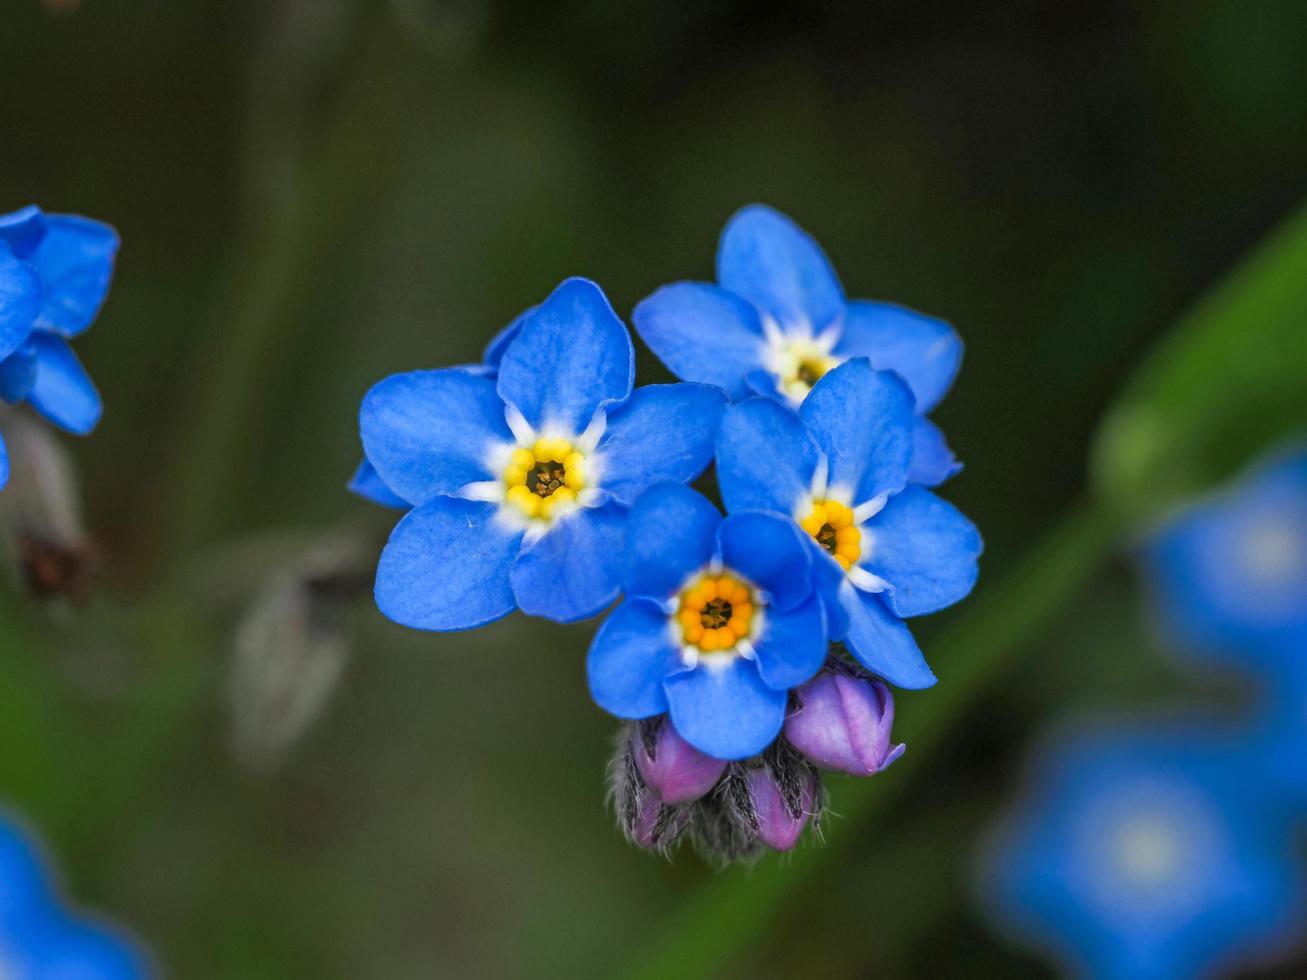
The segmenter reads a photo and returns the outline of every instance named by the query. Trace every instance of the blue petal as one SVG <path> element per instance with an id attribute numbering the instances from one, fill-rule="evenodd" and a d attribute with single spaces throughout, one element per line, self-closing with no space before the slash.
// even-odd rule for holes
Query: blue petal
<path id="1" fill-rule="evenodd" d="M 845 310 L 843 331 L 833 353 L 842 358 L 867 356 L 876 369 L 894 371 L 906 381 L 915 396 L 918 412 L 925 414 L 932 410 L 949 390 L 960 369 L 963 351 L 962 339 L 947 322 L 889 303 L 851 300 Z"/>
<path id="2" fill-rule="evenodd" d="M 789 218 L 766 206 L 751 205 L 738 212 L 728 223 L 722 235 L 717 258 L 718 280 L 721 286 L 743 297 L 771 315 L 783 330 L 817 333 L 841 317 L 844 307 L 843 291 L 827 258 L 815 241 Z"/>
<path id="3" fill-rule="evenodd" d="M 788 611 L 780 611 L 769 607 L 766 612 L 761 636 L 754 642 L 758 669 L 764 683 L 775 690 L 786 690 L 804 683 L 818 672 L 827 657 L 828 644 L 822 600 L 814 594 L 799 606 Z"/>
<path id="4" fill-rule="evenodd" d="M 35 946 L 39 950 L 33 958 L 40 962 L 33 976 L 71 980 L 143 980 L 154 975 L 154 971 L 129 939 L 108 927 L 75 920 L 59 914 L 47 924 Z"/>
<path id="5" fill-rule="evenodd" d="M 10 472 L 10 463 L 7 448 L 2 436 L 0 436 L 0 490 L 7 484 Z"/>
<path id="6" fill-rule="evenodd" d="M 0 242 L 8 245 L 18 258 L 26 258 L 35 250 L 45 232 L 47 220 L 40 208 L 34 205 L 30 205 L 16 211 L 0 216 Z"/>
<path id="7" fill-rule="evenodd" d="M 360 413 L 360 427 L 365 453 L 385 484 L 401 498 L 417 504 L 437 494 L 455 493 L 468 484 L 497 477 L 487 465 L 493 444 L 512 443 L 513 438 L 504 420 L 504 407 L 496 391 L 495 382 L 457 368 L 396 374 L 376 384 L 365 396 Z"/>
<path id="8" fill-rule="evenodd" d="M 708 284 L 682 282 L 663 287 L 637 305 L 632 316 L 636 330 L 644 341 L 674 375 L 685 380 L 717 385 L 734 400 L 747 395 L 746 374 L 762 367 L 765 342 L 757 309 L 739 296 Z"/>
<path id="9" fill-rule="evenodd" d="M 634 355 L 629 334 L 597 285 L 582 278 L 571 278 L 560 285 L 540 307 L 526 315 L 517 336 L 508 344 L 500 362 L 498 389 L 503 400 L 515 406 L 535 429 L 558 427 L 567 435 L 582 433 L 599 408 L 625 401 L 631 392 L 634 375 Z"/>
<path id="10" fill-rule="evenodd" d="M 347 485 L 347 489 L 359 496 L 384 507 L 401 510 L 409 510 L 410 504 L 391 490 L 368 461 L 364 458 L 359 464 Z"/>
<path id="11" fill-rule="evenodd" d="M 790 515 L 809 494 L 819 458 L 817 445 L 796 413 L 770 399 L 751 398 L 732 406 L 724 415 L 717 443 L 717 476 L 722 497 L 728 511 L 749 510 L 771 510 Z"/>
<path id="12" fill-rule="evenodd" d="M 829 463 L 828 485 L 849 491 L 856 505 L 887 493 L 896 493 L 906 485 L 913 451 L 912 437 L 915 418 L 911 392 L 897 375 L 874 370 L 866 358 L 855 358 L 831 370 L 814 385 L 798 412 Z"/>
<path id="13" fill-rule="evenodd" d="M 617 598 L 620 591 L 626 509 L 610 501 L 596 508 L 585 508 L 560 520 L 541 538 L 525 548 L 511 572 L 511 585 L 519 607 L 528 614 L 562 622 L 574 622 L 596 615 Z"/>
<path id="14" fill-rule="evenodd" d="M 628 595 L 648 596 L 660 601 L 670 598 L 692 574 L 707 564 L 716 551 L 716 531 L 723 520 L 714 505 L 700 493 L 680 484 L 664 483 L 653 486 L 638 498 L 628 514 L 626 532 L 623 579 L 623 588 Z"/>
<path id="15" fill-rule="evenodd" d="M 965 597 L 974 586 L 978 573 L 977 559 L 984 547 L 976 527 L 954 507 L 927 490 L 911 485 L 901 493 L 891 498 L 884 509 L 865 526 L 870 535 L 869 556 L 862 563 L 868 570 L 886 580 L 892 588 L 886 600 L 893 611 L 901 617 L 917 616 L 943 609 Z"/>
<path id="16" fill-rule="evenodd" d="M 629 401 L 610 416 L 604 436 L 597 449 L 601 457 L 598 484 L 618 499 L 629 504 L 653 483 L 671 481 L 687 483 L 699 476 L 712 460 L 720 420 L 727 403 L 724 395 L 719 389 L 706 385 L 684 383 L 643 387 L 635 390 Z"/>
<path id="17" fill-rule="evenodd" d="M 50 422 L 74 434 L 85 435 L 94 429 L 102 415 L 102 402 L 94 385 L 69 345 L 58 336 L 38 330 L 29 339 L 35 354 L 37 367 L 35 380 L 27 399 L 36 410 Z"/>
<path id="18" fill-rule="evenodd" d="M 671 675 L 664 683 L 673 725 L 682 738 L 707 755 L 724 760 L 740 760 L 758 754 L 774 740 L 781 730 L 787 703 L 787 693 L 764 685 L 754 662 L 736 657 L 724 664 L 700 664 L 696 669 Z"/>
<path id="19" fill-rule="evenodd" d="M 637 719 L 664 713 L 668 708 L 663 682 L 668 675 L 682 668 L 679 653 L 672 641 L 667 614 L 650 600 L 635 598 L 622 603 L 601 625 L 591 644 L 587 658 L 587 680 L 592 697 L 602 709 L 620 718 Z"/>
<path id="20" fill-rule="evenodd" d="M 27 399 L 36 383 L 37 373 L 36 346 L 29 340 L 0 362 L 0 398 L 11 404 L 17 404 Z"/>
<path id="21" fill-rule="evenodd" d="M 805 532 L 803 536 L 812 560 L 812 578 L 815 589 L 822 598 L 826 616 L 827 629 L 830 641 L 837 642 L 843 639 L 848 626 L 848 616 L 843 608 L 841 598 L 842 588 L 847 582 L 847 576 L 844 570 L 826 550 L 813 538 Z"/>
<path id="22" fill-rule="evenodd" d="M 43 303 L 37 326 L 69 338 L 77 336 L 90 326 L 104 302 L 110 285 L 119 239 L 113 228 L 100 222 L 71 215 L 51 215 L 47 217 L 45 233 L 27 259 L 36 269 L 43 287 Z"/>
<path id="23" fill-rule="evenodd" d="M 938 486 L 960 471 L 963 467 L 947 444 L 943 432 L 929 419 L 918 417 L 915 422 L 913 432 L 913 453 L 909 481 L 923 486 L 932 487 Z"/>
<path id="24" fill-rule="evenodd" d="M 39 279 L 30 265 L 15 258 L 6 245 L 0 244 L 0 358 L 5 357 L 22 345 L 31 333 L 33 325 L 40 310 L 41 296 L 41 287 Z"/>
<path id="25" fill-rule="evenodd" d="M 725 519 L 717 531 L 723 564 L 746 577 L 768 593 L 770 607 L 779 611 L 792 610 L 811 594 L 812 588 L 810 551 L 803 541 L 804 533 L 790 518 L 763 512 L 737 512 Z"/>
<path id="26" fill-rule="evenodd" d="M 841 602 L 848 618 L 848 628 L 844 641 L 848 649 L 860 663 L 870 671 L 898 687 L 913 690 L 930 687 L 937 681 L 907 625 L 885 607 L 881 595 L 859 591 L 846 583 L 840 591 Z"/>
<path id="27" fill-rule="evenodd" d="M 533 306 L 519 315 L 497 333 L 487 345 L 483 353 L 483 361 L 486 366 L 497 371 L 499 365 L 508 346 L 517 336 L 525 319 L 537 310 L 538 306 Z"/>
<path id="28" fill-rule="evenodd" d="M 516 607 L 509 575 L 517 557 L 523 532 L 498 521 L 494 504 L 437 496 L 410 511 L 396 526 L 380 558 L 375 589 L 376 603 L 383 614 L 400 624 L 420 629 L 446 631 L 467 629 L 484 625 L 506 615 Z"/>

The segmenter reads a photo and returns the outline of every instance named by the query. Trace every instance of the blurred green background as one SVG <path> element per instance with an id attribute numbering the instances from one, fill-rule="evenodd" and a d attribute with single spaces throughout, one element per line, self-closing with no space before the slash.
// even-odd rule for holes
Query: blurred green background
<path id="1" fill-rule="evenodd" d="M 0 212 L 32 202 L 113 222 L 125 240 L 114 289 L 98 324 L 78 345 L 107 402 L 100 430 L 72 446 L 103 568 L 87 605 L 35 604 L 13 590 L 0 601 L 0 797 L 42 826 L 78 899 L 133 925 L 178 978 L 610 976 L 644 961 L 671 916 L 715 874 L 685 852 L 670 864 L 626 846 L 602 803 L 613 723 L 586 696 L 582 660 L 592 625 L 563 628 L 515 617 L 472 635 L 423 635 L 389 624 L 364 600 L 336 625 L 353 650 L 336 691 L 298 746 L 258 766 L 233 749 L 233 639 L 242 613 L 306 544 L 341 533 L 361 533 L 370 560 L 393 519 L 342 488 L 359 455 L 356 408 L 368 385 L 394 371 L 476 360 L 492 333 L 570 274 L 597 279 L 622 314 L 661 283 L 711 277 L 717 233 L 732 210 L 755 199 L 787 211 L 824 243 L 852 296 L 891 299 L 952 320 L 969 346 L 961 379 L 936 415 L 967 468 L 944 492 L 981 526 L 989 544 L 975 604 L 1084 490 L 1090 437 L 1137 362 L 1176 318 L 1307 194 L 1307 5 L 1291 0 L 1065 2 L 505 4 L 472 0 L 84 0 L 80 6 L 9 0 L 0 16 Z M 1025 742 L 1045 721 L 1077 705 L 1148 706 L 1180 691 L 1159 655 L 1126 557 L 1100 572 L 953 724 L 943 752 L 909 754 L 878 782 L 896 788 L 891 807 L 839 835 L 840 854 L 798 884 L 723 970 L 728 977 L 1045 975 L 1046 967 L 990 937 L 972 905 L 972 846 L 1016 783 Z M 950 683 L 950 649 L 931 642 L 967 614 L 965 605 L 917 626 L 942 685 L 899 699 L 904 720 Z M 817 843 L 767 861 L 800 869 Z M 666 374 L 641 350 L 644 382 Z"/>

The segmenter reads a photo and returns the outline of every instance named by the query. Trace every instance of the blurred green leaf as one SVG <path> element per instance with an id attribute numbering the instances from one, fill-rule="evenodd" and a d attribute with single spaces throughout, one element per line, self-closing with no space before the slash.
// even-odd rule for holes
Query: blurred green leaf
<path id="1" fill-rule="evenodd" d="M 1307 210 L 1299 211 L 1200 302 L 1159 345 L 1133 377 L 1120 400 L 1104 419 L 1092 450 L 1092 480 L 1109 505 L 1131 523 L 1148 521 L 1182 498 L 1201 491 L 1225 478 L 1275 443 L 1307 428 Z"/>

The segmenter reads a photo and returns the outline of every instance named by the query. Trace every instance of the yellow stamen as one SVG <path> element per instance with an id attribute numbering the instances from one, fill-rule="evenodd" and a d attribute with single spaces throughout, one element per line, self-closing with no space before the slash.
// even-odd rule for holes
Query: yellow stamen
<path id="1" fill-rule="evenodd" d="M 700 577 L 682 592 L 676 614 L 684 643 L 695 646 L 703 652 L 735 651 L 742 640 L 748 639 L 755 629 L 755 605 L 753 590 L 733 575 L 708 573 Z"/>
<path id="2" fill-rule="evenodd" d="M 861 531 L 849 506 L 837 500 L 815 500 L 809 514 L 799 520 L 800 525 L 811 536 L 848 572 L 861 558 Z"/>
<path id="3" fill-rule="evenodd" d="M 543 436 L 530 447 L 516 447 L 511 452 L 502 475 L 506 502 L 512 504 L 528 519 L 548 521 L 577 501 L 577 495 L 585 486 L 585 455 L 574 448 L 567 439 Z"/>

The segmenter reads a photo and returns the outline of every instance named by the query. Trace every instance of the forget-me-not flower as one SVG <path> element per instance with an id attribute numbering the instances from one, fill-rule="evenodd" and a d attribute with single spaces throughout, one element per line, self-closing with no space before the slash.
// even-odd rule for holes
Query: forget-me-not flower
<path id="1" fill-rule="evenodd" d="M 0 815 L 0 976 L 6 980 L 52 980 L 57 977 L 84 980 L 141 980 L 154 974 L 145 956 L 127 936 L 114 927 L 65 908 L 34 841 L 11 820 Z"/>
<path id="2" fill-rule="evenodd" d="M 764 510 L 788 515 L 804 530 L 814 556 L 814 575 L 826 599 L 832 639 L 841 640 L 864 667 L 894 684 L 909 689 L 928 687 L 936 681 L 904 619 L 938 611 L 966 597 L 976 581 L 982 542 L 976 527 L 949 503 L 910 481 L 914 396 L 898 374 L 876 370 L 861 356 L 834 368 L 817 381 L 797 412 L 771 399 L 751 397 L 729 408 L 718 436 L 717 476 L 727 511 Z"/>
<path id="3" fill-rule="evenodd" d="M 87 434 L 98 423 L 102 408 L 99 394 L 67 342 L 89 328 L 107 296 L 119 241 L 116 232 L 106 224 L 77 216 L 46 214 L 34 205 L 0 217 L 0 397 L 9 403 L 28 402 L 47 420 L 74 434 Z M 7 476 L 8 460 L 0 443 L 0 481 Z"/>
<path id="4" fill-rule="evenodd" d="M 1007 933 L 1055 956 L 1074 975 L 1110 980 L 1151 980 L 1216 975 L 1250 958 L 1274 952 L 1301 935 L 1303 888 L 1289 825 L 1240 743 L 1214 731 L 1211 721 L 1200 720 L 1186 725 L 1150 728 L 1116 726 L 1063 739 L 1037 766 L 1023 799 L 995 839 L 983 873 L 985 907 Z"/>
<path id="5" fill-rule="evenodd" d="M 666 483 L 647 490 L 635 503 L 629 517 L 622 585 L 626 600 L 602 623 L 588 654 L 587 673 L 592 696 L 601 707 L 620 718 L 641 719 L 667 713 L 680 736 L 696 749 L 716 759 L 739 760 L 761 753 L 778 736 L 784 721 L 789 691 L 818 673 L 828 650 L 823 607 L 811 581 L 812 556 L 795 525 L 778 515 L 756 512 L 734 514 L 724 519 L 706 498 L 687 487 Z"/>
<path id="6" fill-rule="evenodd" d="M 1278 674 L 1299 669 L 1307 651 L 1307 448 L 1299 448 L 1266 462 L 1232 488 L 1194 505 L 1162 525 L 1149 542 L 1143 555 L 1165 624 L 1183 653 L 1193 653 Z"/>
<path id="7" fill-rule="evenodd" d="M 719 385 L 735 400 L 757 392 L 797 407 L 826 372 L 851 357 L 868 357 L 876 368 L 898 372 L 914 392 L 918 417 L 913 428 L 912 481 L 929 487 L 940 484 L 960 468 L 939 429 L 925 417 L 947 393 L 961 365 L 963 345 L 948 323 L 889 303 L 846 299 L 833 267 L 819 245 L 789 218 L 766 206 L 750 205 L 733 216 L 724 228 L 717 255 L 717 285 L 686 281 L 663 287 L 637 305 L 632 318 L 639 335 L 674 374 L 685 380 Z"/>
<path id="8" fill-rule="evenodd" d="M 629 334 L 595 283 L 580 278 L 565 280 L 541 306 L 528 312 L 503 348 L 495 377 L 459 368 L 397 374 L 375 385 L 363 400 L 360 421 L 365 454 L 384 486 L 412 507 L 395 528 L 380 559 L 375 592 L 380 610 L 398 623 L 424 629 L 455 630 L 484 625 L 516 609 L 562 622 L 596 615 L 618 596 L 626 510 L 644 488 L 659 481 L 691 481 L 708 465 L 725 398 L 718 389 L 698 384 L 656 385 L 633 390 L 634 356 Z"/>

